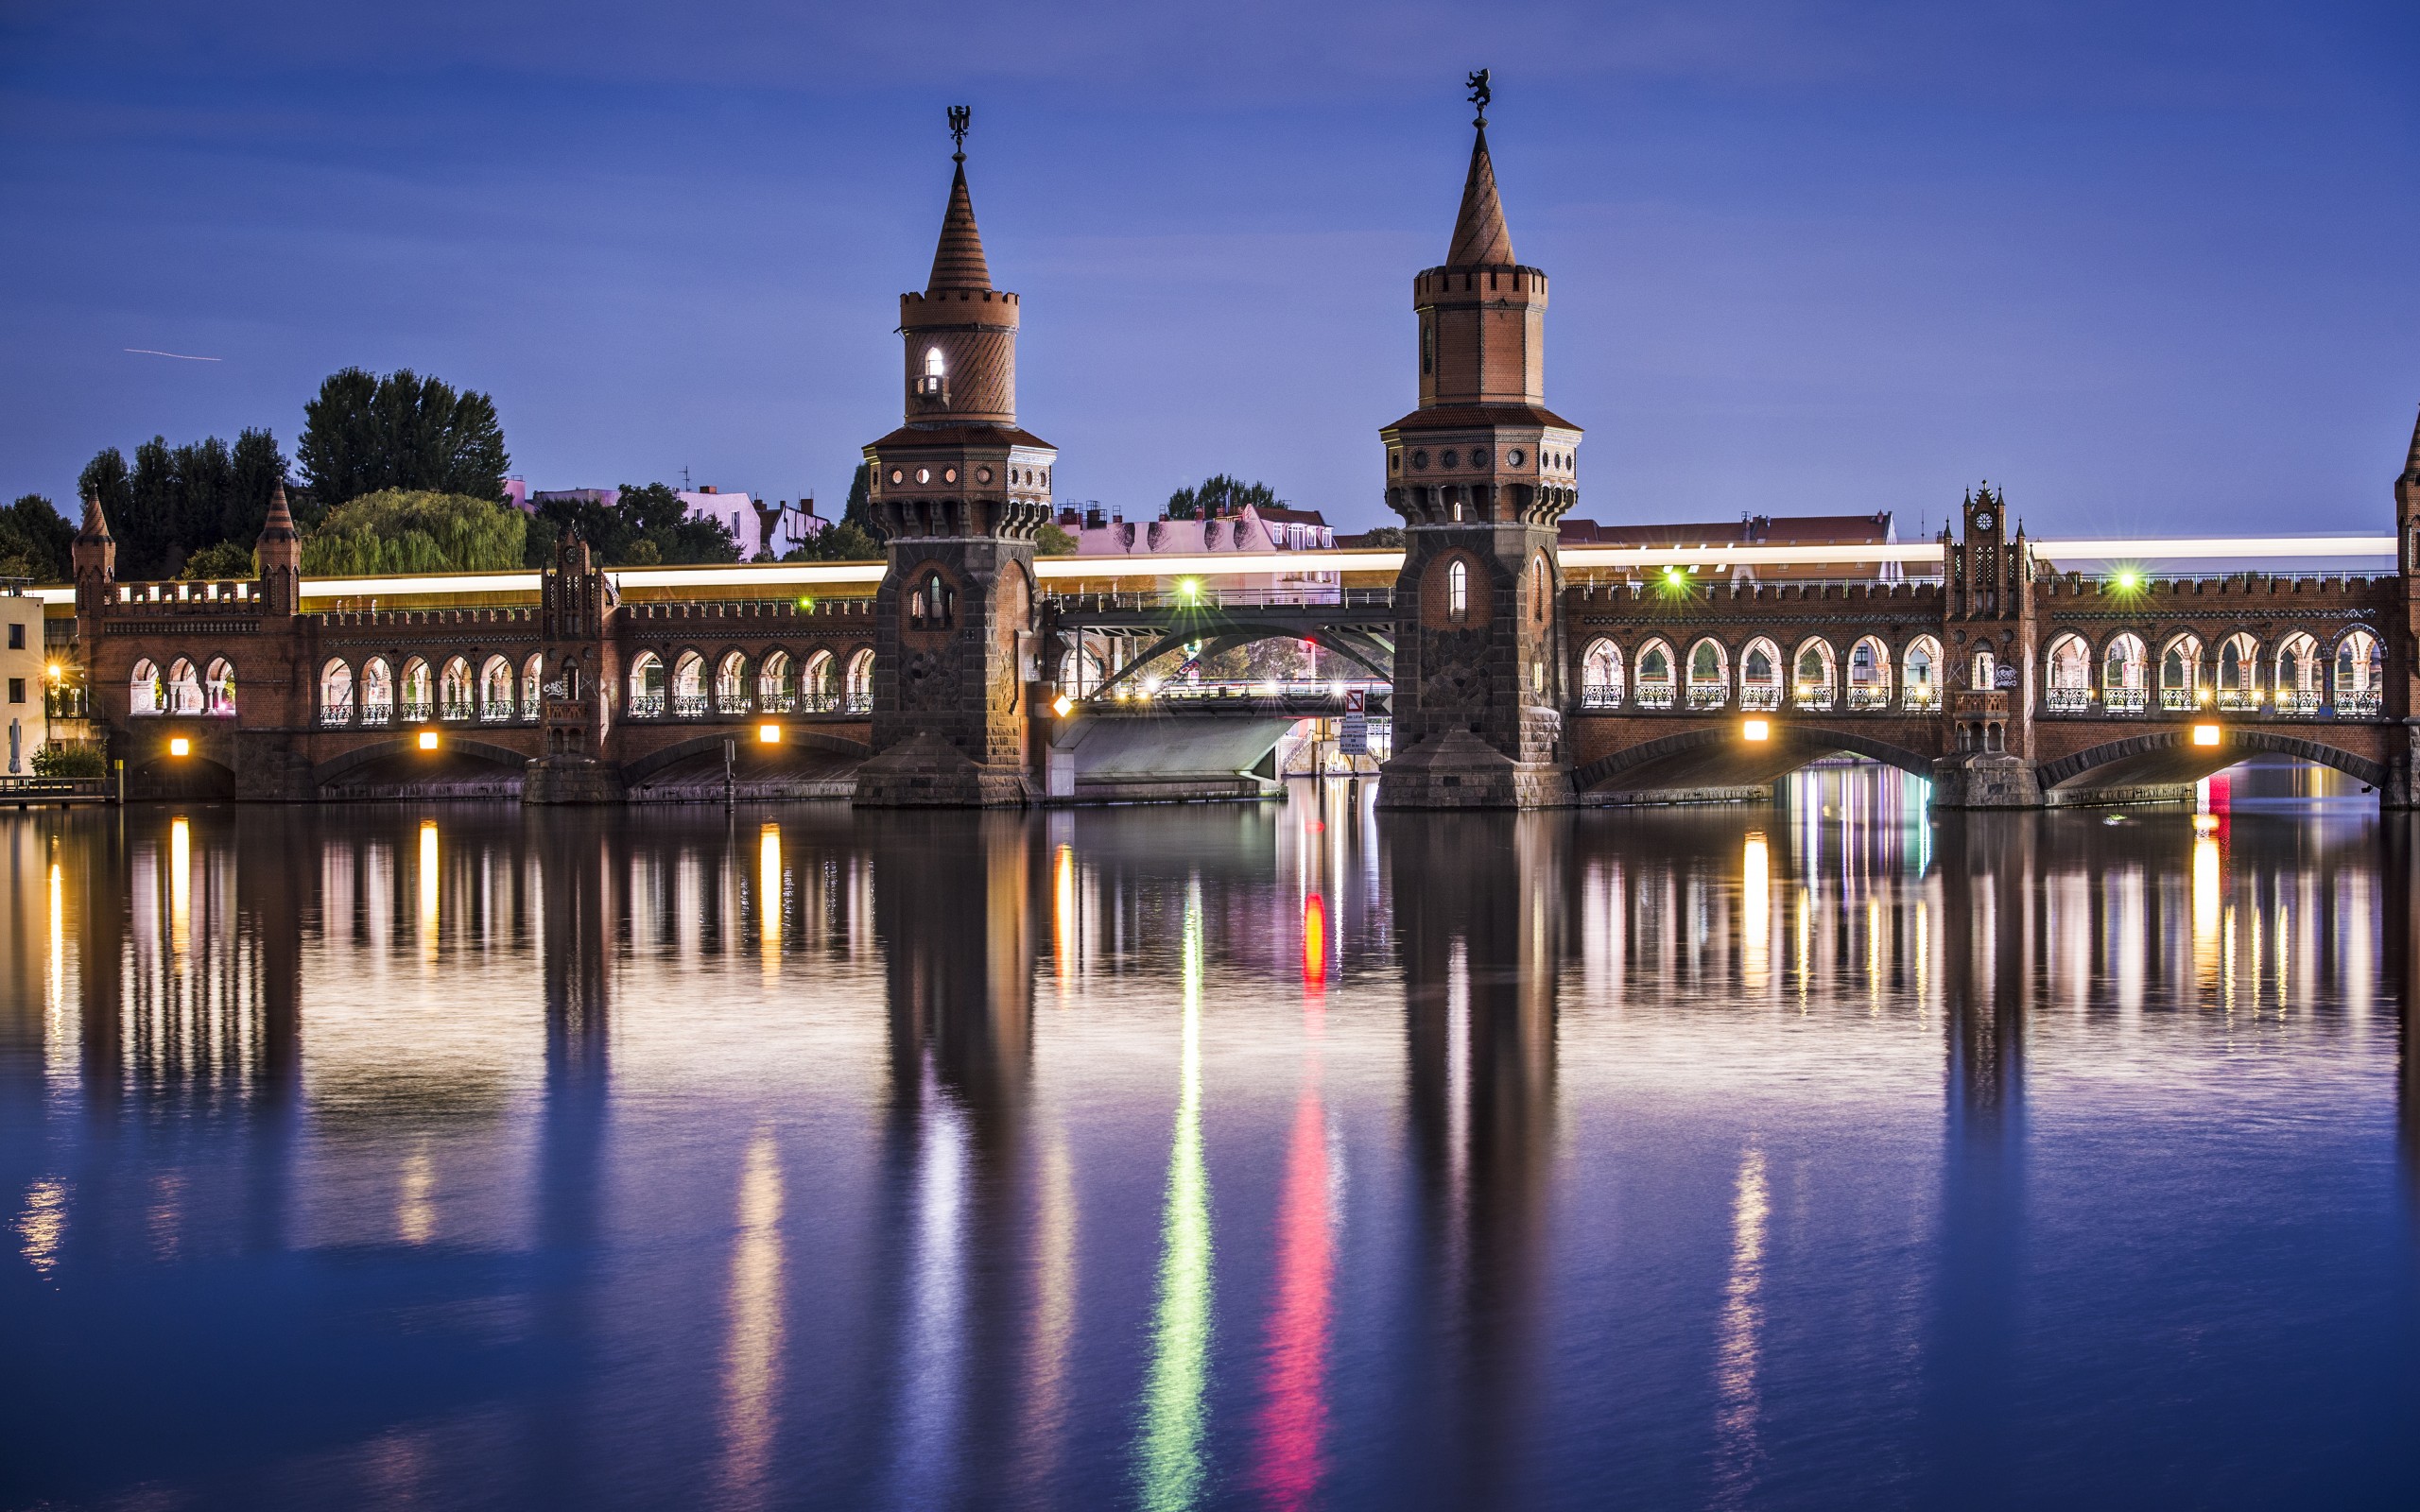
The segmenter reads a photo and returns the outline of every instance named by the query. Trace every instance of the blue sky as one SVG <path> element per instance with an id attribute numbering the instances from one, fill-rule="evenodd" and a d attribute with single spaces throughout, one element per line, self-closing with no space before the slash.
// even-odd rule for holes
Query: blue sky
<path id="1" fill-rule="evenodd" d="M 2400 4 L 1352 4 L 850 6 L 247 3 L 76 5 L 10 0 L 0 33 L 0 494 L 67 495 L 95 448 L 270 425 L 290 450 L 305 398 L 337 367 L 412 368 L 494 394 L 518 472 L 542 488 L 680 478 L 838 506 L 859 446 L 897 421 L 896 294 L 923 284 L 949 177 L 943 106 L 973 105 L 970 172 L 995 280 L 1024 296 L 1021 419 L 1062 448 L 1061 494 L 1149 512 L 1177 485 L 1216 470 L 1256 477 L 1349 528 L 1382 523 L 1376 430 L 1412 404 L 1411 274 L 1443 258 L 1468 146 L 1462 72 L 1495 69 L 1491 136 L 1519 256 L 1549 271 L 1548 402 L 1583 426 L 1581 513 L 1611 522 L 1896 509 L 1907 535 L 1989 476 L 2035 532 L 2382 529 L 2420 394 L 2420 8 Z"/>

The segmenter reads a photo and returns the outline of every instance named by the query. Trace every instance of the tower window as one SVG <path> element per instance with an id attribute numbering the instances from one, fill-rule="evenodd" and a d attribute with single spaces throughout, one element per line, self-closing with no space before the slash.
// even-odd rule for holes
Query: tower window
<path id="1" fill-rule="evenodd" d="M 938 347 L 930 347 L 925 352 L 924 362 L 924 372 L 928 377 L 938 378 L 943 376 L 944 370 L 942 354 Z"/>
<path id="2" fill-rule="evenodd" d="M 1449 564 L 1447 574 L 1448 613 L 1458 621 L 1466 615 L 1468 603 L 1467 563 L 1458 560 Z"/>
<path id="3" fill-rule="evenodd" d="M 1423 375 L 1428 375 L 1434 372 L 1435 344 L 1434 325 L 1432 321 L 1424 320 L 1421 333 L 1422 347 L 1421 369 Z"/>

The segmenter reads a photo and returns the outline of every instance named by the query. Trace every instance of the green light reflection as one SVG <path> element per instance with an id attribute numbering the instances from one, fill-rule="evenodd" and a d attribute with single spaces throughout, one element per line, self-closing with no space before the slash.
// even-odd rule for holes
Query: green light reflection
<path id="1" fill-rule="evenodd" d="M 1183 1016 L 1180 1087 L 1163 1227 L 1163 1253 L 1157 1290 L 1151 1366 L 1144 1388 L 1142 1430 L 1136 1455 L 1144 1508 L 1188 1508 L 1200 1498 L 1204 1477 L 1202 1447 L 1207 1350 L 1211 1330 L 1212 1246 L 1206 1172 L 1201 1145 L 1200 1026 L 1203 961 L 1202 914 L 1198 881 L 1188 889 L 1183 935 Z"/>

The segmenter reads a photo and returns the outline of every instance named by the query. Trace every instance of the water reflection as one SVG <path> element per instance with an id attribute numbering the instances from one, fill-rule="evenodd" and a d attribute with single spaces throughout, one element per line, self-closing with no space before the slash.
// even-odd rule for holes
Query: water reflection
<path id="1" fill-rule="evenodd" d="M 100 1503 L 134 1490 L 256 1506 L 560 1500 L 585 1505 L 1482 1505 L 1824 1502 L 1810 1487 L 1856 1483 L 1872 1501 L 2360 1501 L 2420 1400 L 2409 1285 L 2417 1089 L 2407 1005 L 2419 949 L 2412 821 L 2362 809 L 1928 817 L 1898 779 L 1826 771 L 1777 809 L 1378 817 L 1366 792 L 1333 786 L 1277 808 L 854 817 L 826 809 L 590 815 L 489 808 L 147 809 L 0 819 L 0 1192 L 9 1228 L 0 1319 L 42 1393 L 14 1392 L 0 1503 Z"/>

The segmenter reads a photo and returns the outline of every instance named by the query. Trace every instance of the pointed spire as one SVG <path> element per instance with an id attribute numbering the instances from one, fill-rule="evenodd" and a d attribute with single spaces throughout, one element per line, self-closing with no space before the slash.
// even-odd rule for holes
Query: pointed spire
<path id="1" fill-rule="evenodd" d="M 284 487 L 281 482 L 275 489 L 259 540 L 264 542 L 294 541 L 299 537 L 289 508 Z"/>
<path id="2" fill-rule="evenodd" d="M 1445 266 L 1500 266 L 1512 265 L 1516 261 L 1503 213 L 1483 124 L 1477 127 L 1475 143 L 1458 219 Z"/>
<path id="3" fill-rule="evenodd" d="M 2407 471 L 2406 475 L 2420 480 L 2420 420 L 2416 420 L 2412 439 L 2407 461 Z"/>
<path id="4" fill-rule="evenodd" d="M 964 170 L 963 142 L 971 113 L 967 107 L 951 107 L 948 112 L 955 147 L 953 160 L 956 166 L 943 224 L 926 290 L 928 294 L 948 290 L 987 290 L 992 287 L 988 266 L 977 226 Z"/>
<path id="5" fill-rule="evenodd" d="M 113 540 L 97 494 L 85 498 L 83 520 L 77 539 L 91 541 L 110 541 Z"/>

